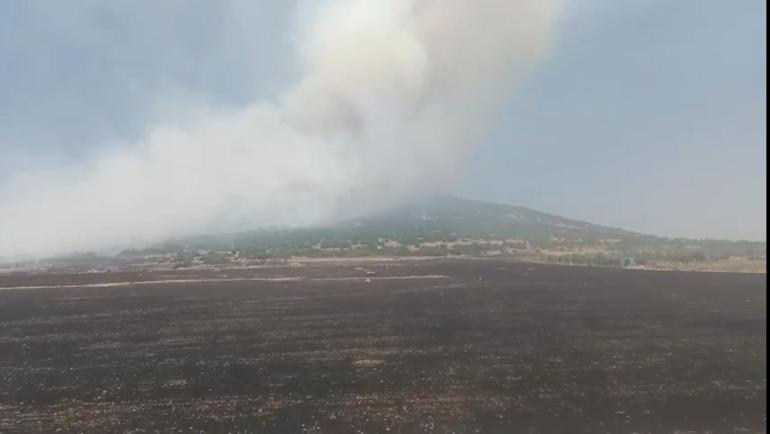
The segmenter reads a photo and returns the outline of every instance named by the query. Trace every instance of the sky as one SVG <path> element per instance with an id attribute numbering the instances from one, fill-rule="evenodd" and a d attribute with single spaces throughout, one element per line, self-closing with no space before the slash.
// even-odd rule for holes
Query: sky
<path id="1" fill-rule="evenodd" d="M 595 0 L 574 2 L 565 15 L 559 38 L 547 61 L 511 98 L 455 187 L 462 195 L 494 201 L 517 203 L 572 217 L 648 233 L 670 236 L 764 240 L 766 233 L 766 2 L 750 0 L 727 2 L 717 0 L 689 1 L 650 0 L 625 2 Z"/>
<path id="2" fill-rule="evenodd" d="M 638 1 L 589 0 L 566 2 L 549 50 L 524 79 L 512 79 L 500 109 L 491 113 L 455 175 L 442 182 L 441 190 L 465 197 L 521 205 L 602 224 L 658 235 L 759 240 L 766 238 L 766 3 L 760 0 Z M 254 100 L 276 101 L 303 74 L 296 55 L 296 5 L 292 1 L 116 0 L 74 0 L 67 2 L 31 1 L 0 2 L 0 185 L 21 174 L 69 168 L 68 176 L 80 177 L 79 167 L 95 157 L 141 140 L 154 125 L 185 123 L 199 105 L 225 110 L 242 108 Z"/>

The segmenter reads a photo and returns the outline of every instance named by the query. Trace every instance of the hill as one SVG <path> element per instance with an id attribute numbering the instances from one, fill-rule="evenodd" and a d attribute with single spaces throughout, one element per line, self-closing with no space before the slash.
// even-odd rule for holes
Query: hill
<path id="1" fill-rule="evenodd" d="M 121 256 L 152 255 L 176 255 L 175 260 L 185 263 L 202 263 L 215 264 L 235 261 L 282 259 L 292 257 L 356 256 L 511 256 L 530 261 L 602 265 L 659 265 L 663 263 L 689 264 L 735 259 L 764 260 L 767 245 L 763 242 L 675 239 L 652 236 L 571 219 L 517 206 L 480 202 L 443 195 L 433 195 L 415 202 L 379 215 L 360 218 L 329 226 L 304 229 L 269 229 L 243 233 L 195 237 L 188 239 L 170 241 L 142 251 L 126 251 Z"/>

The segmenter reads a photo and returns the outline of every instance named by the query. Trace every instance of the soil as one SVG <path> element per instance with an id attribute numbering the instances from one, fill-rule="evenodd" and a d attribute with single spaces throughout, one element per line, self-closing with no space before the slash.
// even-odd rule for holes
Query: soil
<path id="1" fill-rule="evenodd" d="M 0 274 L 0 432 L 165 432 L 496 433 L 766 432 L 766 275 L 640 271 L 517 264 L 499 260 L 443 260 L 361 263 L 314 263 L 245 269 L 63 274 Z"/>

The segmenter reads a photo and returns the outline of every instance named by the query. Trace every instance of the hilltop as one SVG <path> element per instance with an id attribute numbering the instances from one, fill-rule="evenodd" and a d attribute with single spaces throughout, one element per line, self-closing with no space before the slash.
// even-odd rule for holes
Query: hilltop
<path id="1" fill-rule="evenodd" d="M 717 271 L 766 272 L 766 243 L 749 241 L 675 239 L 643 234 L 554 215 L 519 206 L 481 202 L 440 194 L 435 194 L 377 215 L 353 219 L 338 224 L 309 228 L 273 228 L 247 232 L 200 236 L 168 241 L 141 249 L 133 249 L 111 254 L 88 253 L 39 261 L 5 264 L 0 270 L 51 269 L 82 271 L 185 268 L 194 267 L 248 266 L 287 261 L 350 258 L 479 257 L 502 257 L 517 261 L 574 265 Z"/>
<path id="2" fill-rule="evenodd" d="M 166 242 L 144 250 L 123 252 L 122 256 L 172 255 L 175 262 L 183 264 L 218 264 L 235 262 L 282 260 L 295 257 L 424 256 L 508 256 L 533 262 L 554 262 L 581 265 L 676 267 L 687 268 L 696 265 L 730 261 L 729 268 L 741 269 L 750 260 L 755 271 L 765 262 L 766 242 L 672 239 L 603 226 L 537 211 L 525 207 L 468 200 L 441 194 L 437 194 L 375 216 L 364 217 L 329 226 L 301 229 L 270 229 L 234 234 L 202 236 Z"/>

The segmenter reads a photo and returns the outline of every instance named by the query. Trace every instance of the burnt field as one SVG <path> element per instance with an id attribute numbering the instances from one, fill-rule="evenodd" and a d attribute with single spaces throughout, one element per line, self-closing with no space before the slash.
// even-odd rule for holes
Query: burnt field
<path id="1" fill-rule="evenodd" d="M 501 261 L 441 260 L 343 264 L 325 263 L 237 270 L 55 275 L 0 275 L 0 432 L 174 432 L 487 433 L 764 432 L 766 428 L 766 276 L 754 275 L 649 272 L 514 264 Z"/>

